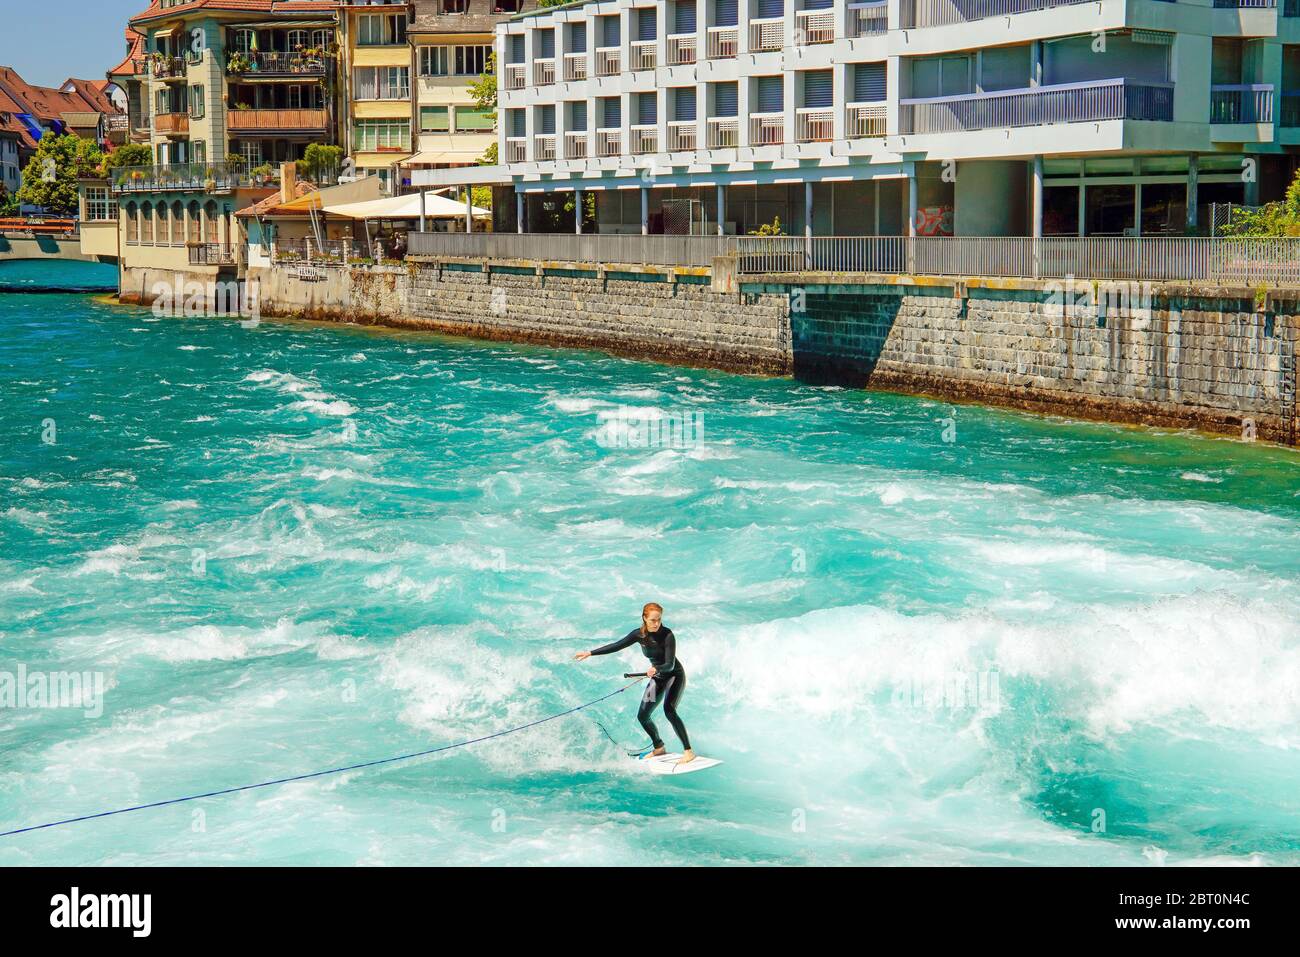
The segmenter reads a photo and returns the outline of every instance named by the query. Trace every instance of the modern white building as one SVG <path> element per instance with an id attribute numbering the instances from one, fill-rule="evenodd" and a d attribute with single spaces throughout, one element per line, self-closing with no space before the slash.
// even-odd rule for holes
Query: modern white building
<path id="1" fill-rule="evenodd" d="M 760 0 L 578 0 L 518 15 L 497 27 L 499 154 L 517 193 L 516 226 L 522 231 L 749 233 L 765 225 L 796 235 L 1153 235 L 1204 231 L 1210 202 L 1257 203 L 1280 197 L 1295 170 L 1300 136 L 1300 0 Z"/>

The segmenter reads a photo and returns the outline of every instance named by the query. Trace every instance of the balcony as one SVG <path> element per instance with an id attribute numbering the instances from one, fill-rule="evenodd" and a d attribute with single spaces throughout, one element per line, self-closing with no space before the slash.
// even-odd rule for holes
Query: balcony
<path id="1" fill-rule="evenodd" d="M 589 138 L 587 131 L 567 131 L 564 136 L 565 142 L 565 158 L 571 160 L 584 159 L 588 158 Z"/>
<path id="2" fill-rule="evenodd" d="M 754 147 L 780 145 L 784 143 L 784 113 L 757 113 L 750 116 L 750 140 L 749 145 Z"/>
<path id="3" fill-rule="evenodd" d="M 677 121 L 668 123 L 667 134 L 668 152 L 694 151 L 696 149 L 698 125 L 697 121 Z"/>
<path id="4" fill-rule="evenodd" d="M 517 90 L 524 89 L 526 85 L 526 64 L 507 64 L 505 68 L 504 78 L 505 82 L 505 89 L 510 90 Z"/>
<path id="5" fill-rule="evenodd" d="M 569 82 L 587 80 L 587 53 L 569 53 L 564 55 L 564 80 Z"/>
<path id="6" fill-rule="evenodd" d="M 796 111 L 796 142 L 803 143 L 828 142 L 833 139 L 834 110 L 830 108 L 801 108 Z"/>
<path id="7" fill-rule="evenodd" d="M 540 162 L 556 160 L 556 134 L 540 134 L 534 136 L 534 161 Z"/>
<path id="8" fill-rule="evenodd" d="M 189 265 L 234 265 L 239 261 L 234 247 L 217 243 L 194 243 L 188 245 Z"/>
<path id="9" fill-rule="evenodd" d="M 1300 91 L 1283 91 L 1280 96 L 1281 102 L 1279 120 L 1279 125 L 1284 128 L 1295 128 L 1300 127 Z"/>
<path id="10" fill-rule="evenodd" d="M 184 58 L 155 55 L 148 58 L 149 73 L 154 79 L 169 80 L 185 79 L 187 67 Z"/>
<path id="11" fill-rule="evenodd" d="M 555 61 L 553 57 L 551 58 L 539 59 L 534 60 L 534 85 L 549 85 L 555 83 Z"/>
<path id="12" fill-rule="evenodd" d="M 834 42 L 835 36 L 835 15 L 832 9 L 822 10 L 802 10 L 796 12 L 796 44 L 801 45 L 810 45 Z"/>
<path id="13" fill-rule="evenodd" d="M 621 152 L 621 130 L 616 128 L 602 128 L 596 130 L 596 151 L 598 156 L 605 157 L 618 156 Z"/>
<path id="14" fill-rule="evenodd" d="M 655 41 L 640 41 L 630 44 L 631 71 L 653 70 L 656 66 L 656 48 Z"/>
<path id="15" fill-rule="evenodd" d="M 328 57 L 323 53 L 308 55 L 298 52 L 252 52 L 233 54 L 228 61 L 226 69 L 228 74 L 250 79 L 261 77 L 321 77 L 327 73 Z"/>
<path id="16" fill-rule="evenodd" d="M 900 134 L 946 133 L 986 129 L 1125 119 L 1136 120 L 1170 121 L 1173 116 L 1173 83 L 1132 82 L 1116 79 L 942 97 L 900 100 L 899 130 Z"/>
<path id="17" fill-rule="evenodd" d="M 849 25 L 849 36 L 855 38 L 883 35 L 888 31 L 888 19 L 887 2 L 853 4 L 848 5 Z"/>
<path id="18" fill-rule="evenodd" d="M 1274 92 L 1271 84 L 1239 84 L 1235 85 L 1211 85 L 1210 123 L 1215 124 L 1264 124 L 1273 122 L 1273 108 Z"/>
<path id="19" fill-rule="evenodd" d="M 885 103 L 851 103 L 846 105 L 845 137 L 849 139 L 856 139 L 885 136 L 887 111 Z"/>
<path id="20" fill-rule="evenodd" d="M 706 132 L 707 140 L 707 148 L 712 149 L 720 149 L 735 148 L 739 146 L 739 120 L 735 117 L 717 117 L 708 119 Z"/>
<path id="21" fill-rule="evenodd" d="M 784 45 L 784 18 L 771 18 L 769 19 L 755 19 L 750 21 L 750 37 L 749 48 L 750 52 L 780 51 Z"/>
<path id="22" fill-rule="evenodd" d="M 527 137 L 508 137 L 506 140 L 506 163 L 521 163 L 526 161 L 526 149 Z"/>
<path id="23" fill-rule="evenodd" d="M 223 164 L 179 164 L 159 166 L 124 167 L 111 171 L 112 188 L 115 193 L 142 193 L 166 191 L 178 191 L 227 192 L 235 188 L 254 185 L 243 161 L 231 161 Z"/>
<path id="24" fill-rule="evenodd" d="M 900 29 L 907 29 L 953 25 L 996 17 L 1001 17 L 1087 3 L 1093 0 L 900 0 Z"/>
<path id="25" fill-rule="evenodd" d="M 731 58 L 737 56 L 739 30 L 737 26 L 710 27 L 707 32 L 707 58 L 712 59 Z"/>
<path id="26" fill-rule="evenodd" d="M 667 37 L 667 61 L 669 65 L 681 65 L 695 63 L 697 58 L 696 43 L 696 34 L 685 34 L 671 35 Z"/>
<path id="27" fill-rule="evenodd" d="M 190 125 L 190 118 L 187 112 L 173 112 L 171 113 L 159 113 L 154 115 L 153 124 L 154 131 L 160 135 L 176 136 L 181 135 L 189 135 Z"/>
<path id="28" fill-rule="evenodd" d="M 323 109 L 234 109 L 227 112 L 227 128 L 232 132 L 263 131 L 323 131 L 328 128 L 329 120 L 327 111 Z"/>
<path id="29" fill-rule="evenodd" d="M 601 76 L 613 76 L 619 74 L 621 69 L 621 56 L 619 47 L 606 47 L 596 49 L 596 75 Z"/>
<path id="30" fill-rule="evenodd" d="M 653 125 L 637 125 L 630 128 L 631 140 L 631 153 L 636 154 L 652 154 L 658 151 L 658 145 L 657 127 Z"/>

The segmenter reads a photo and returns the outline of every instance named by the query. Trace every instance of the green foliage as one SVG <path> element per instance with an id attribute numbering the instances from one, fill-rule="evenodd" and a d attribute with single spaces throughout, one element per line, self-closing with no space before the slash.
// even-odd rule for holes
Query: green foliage
<path id="1" fill-rule="evenodd" d="M 1281 237 L 1300 236 L 1300 171 L 1288 187 L 1283 200 L 1269 203 L 1254 210 L 1234 210 L 1232 221 L 1222 228 L 1222 235 L 1237 237 Z"/>
<path id="2" fill-rule="evenodd" d="M 498 85 L 496 73 L 495 53 L 490 53 L 487 59 L 484 71 L 476 81 L 469 86 L 469 91 L 479 109 L 496 111 L 498 102 Z"/>
<path id="3" fill-rule="evenodd" d="M 492 199 L 492 188 L 489 186 L 477 186 L 472 188 L 472 204 L 477 207 L 484 209 L 491 210 L 493 206 Z"/>
<path id="4" fill-rule="evenodd" d="M 571 0 L 538 0 L 537 6 L 540 8 L 544 8 L 564 5 L 565 4 L 571 2 Z"/>
<path id="5" fill-rule="evenodd" d="M 479 165 L 496 165 L 499 161 L 499 150 L 497 141 L 494 140 L 486 149 L 479 161 Z"/>
<path id="6" fill-rule="evenodd" d="M 306 148 L 303 160 L 298 163 L 298 171 L 301 176 L 319 185 L 323 185 L 322 179 L 336 178 L 339 172 L 343 154 L 343 147 L 320 144 L 311 144 Z"/>
<path id="7" fill-rule="evenodd" d="M 79 211 L 78 179 L 98 176 L 104 157 L 97 144 L 72 134 L 60 136 L 47 132 L 42 139 L 22 175 L 22 185 L 17 196 L 24 203 L 41 207 L 48 213 L 73 217 Z"/>
<path id="8" fill-rule="evenodd" d="M 119 146 L 111 152 L 105 155 L 101 169 L 101 175 L 107 176 L 111 170 L 128 167 L 149 166 L 153 164 L 153 154 L 149 145 L 132 143 Z"/>
<path id="9" fill-rule="evenodd" d="M 20 215 L 20 205 L 16 195 L 10 195 L 6 187 L 0 183 L 0 218 L 12 218 Z"/>
<path id="10" fill-rule="evenodd" d="M 771 224 L 762 224 L 755 230 L 750 230 L 748 234 L 754 236 L 781 236 L 785 234 L 778 215 Z"/>

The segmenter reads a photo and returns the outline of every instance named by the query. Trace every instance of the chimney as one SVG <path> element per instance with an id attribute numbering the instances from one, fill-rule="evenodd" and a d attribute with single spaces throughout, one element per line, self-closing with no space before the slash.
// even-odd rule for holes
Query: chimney
<path id="1" fill-rule="evenodd" d="M 286 162 L 281 165 L 281 204 L 286 204 L 296 199 L 296 162 Z"/>

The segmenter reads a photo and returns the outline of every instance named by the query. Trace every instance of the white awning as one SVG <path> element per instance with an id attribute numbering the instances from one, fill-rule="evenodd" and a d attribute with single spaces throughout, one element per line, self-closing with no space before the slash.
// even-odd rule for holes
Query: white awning
<path id="1" fill-rule="evenodd" d="M 328 214 L 356 220 L 375 219 L 419 219 L 421 215 L 421 195 L 419 193 L 364 202 L 325 206 L 324 211 Z M 465 203 L 432 194 L 424 197 L 424 217 L 429 218 L 463 218 L 466 213 Z M 471 215 L 475 217 L 486 217 L 491 215 L 490 210 L 470 206 Z"/>

